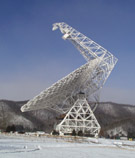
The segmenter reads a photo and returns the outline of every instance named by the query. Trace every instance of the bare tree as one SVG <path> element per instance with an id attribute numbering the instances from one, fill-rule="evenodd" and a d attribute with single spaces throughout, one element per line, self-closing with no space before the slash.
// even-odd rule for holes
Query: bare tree
<path id="1" fill-rule="evenodd" d="M 7 125 L 7 118 L 8 118 L 6 113 L 5 110 L 5 103 L 3 102 L 1 102 L 1 108 L 0 112 L 1 110 L 0 114 L 0 118 L 1 122 L 0 120 L 0 126 L 2 129 L 6 129 Z"/>

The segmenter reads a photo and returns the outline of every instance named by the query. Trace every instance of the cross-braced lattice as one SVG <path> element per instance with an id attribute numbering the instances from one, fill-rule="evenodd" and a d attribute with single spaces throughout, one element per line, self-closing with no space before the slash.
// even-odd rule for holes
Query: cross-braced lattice
<path id="1" fill-rule="evenodd" d="M 99 133 L 100 127 L 91 109 L 87 107 L 89 114 L 89 119 L 95 119 L 93 120 L 88 120 L 84 117 L 76 110 L 76 117 L 71 116 L 73 115 L 71 109 L 75 109 L 76 103 L 80 102 L 79 104 L 85 113 L 85 106 L 81 106 L 82 99 L 76 101 L 77 96 L 79 92 L 83 92 L 87 100 L 93 97 L 96 92 L 103 87 L 103 86 L 117 62 L 117 58 L 114 56 L 107 50 L 89 38 L 84 35 L 65 23 L 61 23 L 57 23 L 53 24 L 53 30 L 60 29 L 61 33 L 63 34 L 62 38 L 65 40 L 69 40 L 80 52 L 85 59 L 86 59 L 87 63 L 77 69 L 65 77 L 58 81 L 50 87 L 45 90 L 31 100 L 21 108 L 22 112 L 27 111 L 42 109 L 44 108 L 58 112 L 63 114 L 68 112 L 65 119 L 63 120 L 59 126 L 59 130 L 61 130 L 66 133 L 74 128 L 77 130 L 83 130 L 84 132 L 89 131 L 89 133 L 94 133 L 94 127 L 95 129 L 95 135 Z M 85 100 L 85 105 L 89 105 L 84 98 L 83 101 Z M 70 117 L 75 118 L 69 121 L 69 115 Z M 69 125 L 68 129 L 65 125 Z M 70 124 L 66 124 L 70 121 Z M 82 120 L 78 118 L 82 118 L 83 122 Z M 97 107 L 97 103 L 96 105 L 95 107 Z M 89 122 L 87 125 L 87 121 Z"/>
<path id="2" fill-rule="evenodd" d="M 88 135 L 96 137 L 99 134 L 100 130 L 100 126 L 90 107 L 86 99 L 84 98 L 82 99 L 77 99 L 73 106 L 62 121 L 58 126 L 57 124 L 56 130 L 60 132 L 61 133 L 66 133 L 66 134 L 70 133 L 71 134 L 74 129 L 76 133 L 79 133 L 80 131 L 84 134 L 88 134 Z"/>

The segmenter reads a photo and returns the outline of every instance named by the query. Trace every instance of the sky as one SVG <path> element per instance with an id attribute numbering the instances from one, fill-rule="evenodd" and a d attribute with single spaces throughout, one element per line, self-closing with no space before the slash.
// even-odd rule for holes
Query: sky
<path id="1" fill-rule="evenodd" d="M 61 37 L 62 35 L 59 30 L 52 32 L 52 24 L 58 22 L 64 22 L 66 23 L 93 40 L 105 48 L 118 58 L 118 62 L 112 72 L 105 84 L 101 92 L 101 101 L 110 101 L 118 103 L 131 104 L 135 105 L 135 29 L 135 0 L 11 0 L 0 0 L 0 99 L 17 100 L 26 100 L 31 99 L 52 84 L 77 68 L 86 63 L 84 59 L 73 45 L 68 41 L 64 41 Z"/>

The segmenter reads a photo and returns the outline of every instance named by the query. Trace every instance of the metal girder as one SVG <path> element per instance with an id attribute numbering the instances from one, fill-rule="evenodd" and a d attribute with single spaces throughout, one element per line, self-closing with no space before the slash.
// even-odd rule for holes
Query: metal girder
<path id="1" fill-rule="evenodd" d="M 97 120 L 90 107 L 90 106 L 87 101 L 86 98 L 78 98 L 77 100 L 69 111 L 61 122 L 61 123 L 56 126 L 56 130 L 60 133 L 71 134 L 74 130 L 77 133 L 81 132 L 80 131 L 84 134 L 88 134 L 88 135 L 96 137 L 99 133 L 101 128 Z"/>
<path id="2" fill-rule="evenodd" d="M 88 87 L 93 86 L 91 82 L 88 83 L 88 80 L 92 78 L 93 76 L 93 69 L 96 69 L 102 60 L 103 59 L 96 59 L 89 62 L 88 62 L 77 69 L 62 79 L 58 81 L 50 87 L 45 90 L 31 100 L 26 103 L 21 109 L 21 111 L 25 112 L 26 111 L 36 110 L 45 108 L 47 109 L 54 110 L 61 113 L 67 112 L 73 105 L 73 101 L 71 104 L 69 101 L 72 97 L 74 98 L 80 91 L 85 92 L 88 96 L 87 92 L 87 88 L 90 88 Z M 86 85 L 87 82 L 87 86 Z"/>
<path id="3" fill-rule="evenodd" d="M 93 59 L 97 59 L 101 57 L 102 57 L 102 61 L 99 66 L 95 69 L 93 69 L 93 73 L 95 73 L 95 75 L 87 82 L 91 82 L 93 83 L 92 87 L 87 90 L 91 91 L 92 88 L 92 92 L 96 91 L 101 88 L 102 88 L 105 82 L 109 76 L 114 67 L 117 62 L 118 59 L 114 56 L 107 50 L 92 40 L 76 30 L 70 26 L 63 22 L 59 23 L 57 23 L 53 24 L 53 29 L 51 30 L 55 30 L 59 28 L 62 34 L 65 34 L 61 37 L 65 40 L 67 39 L 68 40 L 77 48 L 86 60 L 87 61 L 92 61 Z M 86 85 L 87 87 L 87 84 Z"/>
<path id="4" fill-rule="evenodd" d="M 62 38 L 65 40 L 69 40 L 80 52 L 83 56 L 86 59 L 87 63 L 74 71 L 45 90 L 31 100 L 21 108 L 22 112 L 41 109 L 45 108 L 47 109 L 56 111 L 60 113 L 67 113 L 65 118 L 63 120 L 57 127 L 60 132 L 67 133 L 71 133 L 72 130 L 77 130 L 75 131 L 81 130 L 94 136 L 98 135 L 100 130 L 100 126 L 89 105 L 87 101 L 90 97 L 94 96 L 97 91 L 102 88 L 104 84 L 111 72 L 117 62 L 117 58 L 112 55 L 111 53 L 101 46 L 81 33 L 76 30 L 70 26 L 62 22 L 63 23 L 57 23 L 53 24 L 53 30 L 60 29 L 61 33 L 63 34 Z M 85 98 L 81 98 L 77 99 L 77 97 L 80 92 L 82 92 L 85 94 Z"/>

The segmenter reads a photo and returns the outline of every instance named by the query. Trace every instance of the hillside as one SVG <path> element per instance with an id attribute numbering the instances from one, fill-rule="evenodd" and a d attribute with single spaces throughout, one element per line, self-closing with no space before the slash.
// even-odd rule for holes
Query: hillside
<path id="1" fill-rule="evenodd" d="M 17 101 L 0 100 L 0 129 L 5 130 L 9 126 L 14 125 L 17 127 L 23 126 L 24 130 L 27 131 L 31 131 L 42 130 L 46 132 L 51 132 L 57 123 L 58 121 L 59 114 L 55 112 L 44 109 L 45 110 L 39 110 L 31 112 L 26 112 L 22 113 L 19 108 L 27 102 L 28 101 L 21 101 L 15 102 Z M 134 123 L 135 115 L 135 106 L 132 105 L 118 104 L 110 102 L 101 102 L 97 107 L 97 108 L 94 112 L 102 128 L 101 133 L 104 136 L 110 135 L 115 135 L 118 133 L 123 133 L 123 135 L 125 135 L 129 132 L 135 133 L 135 121 Z"/>

